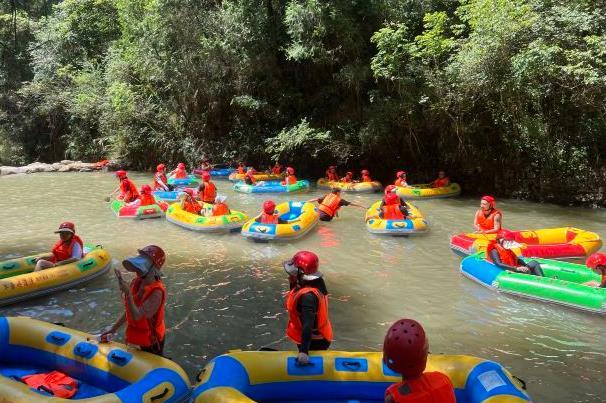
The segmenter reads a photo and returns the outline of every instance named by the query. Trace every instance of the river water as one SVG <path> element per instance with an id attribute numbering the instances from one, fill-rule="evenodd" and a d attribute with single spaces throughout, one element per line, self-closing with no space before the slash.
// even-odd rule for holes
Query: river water
<path id="1" fill-rule="evenodd" d="M 460 259 L 449 250 L 449 237 L 457 232 L 470 231 L 478 200 L 463 198 L 421 201 L 416 203 L 430 221 L 430 233 L 418 237 L 402 238 L 381 237 L 368 233 L 363 222 L 364 211 L 353 207 L 342 208 L 339 218 L 330 223 L 322 223 L 304 239 L 286 244 L 256 244 L 237 234 L 196 234 L 161 220 L 130 221 L 117 219 L 103 199 L 117 184 L 112 174 L 101 172 L 22 175 L 0 178 L 4 196 L 0 202 L 0 260 L 48 250 L 57 238 L 53 232 L 61 221 L 72 220 L 85 241 L 105 245 L 117 263 L 146 244 L 159 244 L 169 255 L 164 270 L 169 295 L 167 310 L 167 355 L 184 367 L 192 379 L 208 360 L 231 349 L 257 349 L 264 346 L 279 349 L 293 349 L 284 336 L 286 318 L 282 295 L 289 285 L 280 263 L 302 248 L 317 252 L 330 294 L 330 311 L 336 338 L 332 349 L 356 351 L 381 350 L 384 334 L 391 323 L 404 316 L 421 321 L 429 336 L 432 353 L 468 354 L 496 360 L 527 382 L 529 391 L 537 402 L 603 402 L 606 391 L 606 318 L 555 306 L 499 295 L 459 275 Z M 94 333 L 113 323 L 122 310 L 116 279 L 109 274 L 79 288 L 0 309 L 0 315 L 25 315 Z M 509 200 L 498 202 L 507 228 L 517 229 L 574 226 L 604 234 L 606 212 Z M 265 197 L 234 193 L 228 181 L 217 181 L 219 193 L 228 195 L 229 207 L 254 215 L 259 209 Z M 349 200 L 368 205 L 380 197 L 376 195 L 344 195 Z M 276 201 L 309 199 L 322 193 L 315 191 L 308 194 L 273 197 Z M 150 181 L 151 174 L 132 174 L 138 185 Z"/>

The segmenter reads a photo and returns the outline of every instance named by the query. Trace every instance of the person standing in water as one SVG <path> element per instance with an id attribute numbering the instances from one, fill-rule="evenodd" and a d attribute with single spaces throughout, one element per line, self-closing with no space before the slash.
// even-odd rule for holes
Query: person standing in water
<path id="1" fill-rule="evenodd" d="M 165 252 L 159 247 L 155 245 L 149 245 L 137 251 L 139 255 L 123 260 L 122 265 L 127 271 L 135 273 L 136 277 L 128 284 L 122 277 L 118 270 L 114 270 L 118 281 L 124 304 L 124 312 L 108 331 L 104 332 L 100 337 L 101 341 L 108 341 L 110 336 L 116 333 L 126 323 L 125 340 L 127 344 L 138 346 L 141 350 L 159 355 L 163 355 L 165 340 L 165 323 L 164 319 L 167 291 L 162 281 L 160 271 L 166 259 Z"/>

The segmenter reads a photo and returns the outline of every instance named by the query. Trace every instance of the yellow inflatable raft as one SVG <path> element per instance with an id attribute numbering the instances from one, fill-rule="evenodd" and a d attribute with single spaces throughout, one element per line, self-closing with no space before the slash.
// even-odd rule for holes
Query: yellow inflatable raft
<path id="1" fill-rule="evenodd" d="M 461 192 L 461 188 L 457 183 L 452 183 L 448 186 L 435 188 L 430 184 L 420 184 L 412 185 L 409 187 L 397 187 L 396 191 L 399 196 L 406 199 L 420 199 L 443 198 L 458 196 Z"/>
<path id="2" fill-rule="evenodd" d="M 406 203 L 409 214 L 404 220 L 387 220 L 379 218 L 381 199 L 372 205 L 367 211 L 365 216 L 366 226 L 369 232 L 376 234 L 383 234 L 397 236 L 411 235 L 424 233 L 428 231 L 428 225 L 419 209 L 410 203 Z"/>
<path id="3" fill-rule="evenodd" d="M 105 274 L 111 266 L 111 259 L 109 254 L 104 248 L 85 248 L 86 255 L 79 261 L 51 268 L 34 273 L 36 258 L 49 254 L 48 253 L 9 260 L 0 263 L 0 305 L 6 305 L 71 288 Z"/>
<path id="4" fill-rule="evenodd" d="M 120 343 L 98 343 L 92 335 L 75 330 L 24 317 L 0 317 L 0 394 L 4 402 L 34 403 L 68 401 L 53 397 L 43 390 L 34 390 L 19 380 L 24 376 L 57 370 L 77 380 L 79 389 L 71 399 L 91 403 L 156 402 L 181 402 L 188 398 L 190 394 L 188 377 L 180 366 L 166 358 L 132 349 Z"/>
<path id="5" fill-rule="evenodd" d="M 256 217 L 247 222 L 242 229 L 242 235 L 255 240 L 291 240 L 299 238 L 308 233 L 318 223 L 319 217 L 315 207 L 311 202 L 299 202 L 291 201 L 284 203 L 278 204 L 275 209 L 278 213 L 280 218 L 288 222 L 284 224 L 267 224 L 256 222 Z"/>
<path id="6" fill-rule="evenodd" d="M 242 212 L 231 210 L 231 214 L 218 216 L 207 217 L 187 212 L 182 209 L 180 203 L 174 203 L 166 210 L 166 220 L 174 224 L 194 231 L 205 232 L 227 232 L 236 231 L 240 229 L 248 218 L 248 216 Z M 203 207 L 207 210 L 212 209 L 212 205 L 206 203 Z"/>
<path id="7" fill-rule="evenodd" d="M 391 371 L 382 363 L 382 352 L 342 352 L 336 351 L 310 352 L 310 365 L 300 366 L 296 364 L 297 352 L 248 352 L 236 351 L 214 358 L 202 371 L 193 392 L 195 403 L 219 403 L 223 402 L 240 403 L 262 402 L 335 401 L 345 401 L 383 402 L 385 391 L 390 385 L 401 381 L 401 376 Z M 498 363 L 471 356 L 459 355 L 429 355 L 426 371 L 438 371 L 447 375 L 453 383 L 457 402 L 474 403 L 518 403 L 532 401 L 515 378 Z"/>
<path id="8" fill-rule="evenodd" d="M 318 188 L 329 189 L 336 188 L 340 188 L 344 192 L 367 193 L 372 193 L 380 191 L 382 187 L 381 183 L 377 181 L 369 182 L 357 182 L 347 183 L 343 182 L 329 181 L 324 178 L 320 178 L 317 182 Z"/>
<path id="9" fill-rule="evenodd" d="M 259 172 L 252 175 L 256 181 L 278 181 L 282 180 L 285 176 L 285 174 L 271 174 Z M 230 174 L 228 178 L 231 182 L 235 182 L 244 181 L 246 174 L 240 174 L 235 172 Z"/>

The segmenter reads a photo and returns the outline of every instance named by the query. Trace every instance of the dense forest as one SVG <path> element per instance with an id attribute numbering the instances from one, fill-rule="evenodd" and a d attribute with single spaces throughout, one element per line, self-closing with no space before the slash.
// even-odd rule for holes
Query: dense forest
<path id="1" fill-rule="evenodd" d="M 381 180 L 391 179 L 395 169 L 407 169 L 413 182 L 427 180 L 443 167 L 469 191 L 559 202 L 606 204 L 600 187 L 606 179 L 606 0 L 328 0 L 0 0 L 0 164 L 14 165 L 37 160 L 118 158 L 131 168 L 148 169 L 160 161 L 198 163 L 203 156 L 218 162 L 240 160 L 262 166 L 276 160 L 296 166 L 301 176 L 318 175 L 329 162 L 348 168 L 368 167 Z"/>

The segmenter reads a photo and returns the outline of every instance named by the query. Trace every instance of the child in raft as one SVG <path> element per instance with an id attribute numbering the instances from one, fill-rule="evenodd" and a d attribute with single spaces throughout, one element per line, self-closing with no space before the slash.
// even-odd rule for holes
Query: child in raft
<path id="1" fill-rule="evenodd" d="M 402 381 L 392 385 L 385 392 L 385 403 L 428 402 L 455 403 L 456 399 L 453 385 L 449 377 L 439 372 L 424 372 L 426 367 L 429 349 L 428 339 L 421 324 L 411 319 L 400 319 L 392 325 L 385 336 L 383 348 L 383 363 L 393 371 L 402 375 Z"/>
<path id="2" fill-rule="evenodd" d="M 592 254 L 587 260 L 586 263 L 587 267 L 591 269 L 598 274 L 601 275 L 601 282 L 591 281 L 583 284 L 591 287 L 602 288 L 606 288 L 606 254 L 601 252 Z"/>
<path id="3" fill-rule="evenodd" d="M 167 175 L 170 177 L 176 179 L 186 179 L 188 175 L 186 169 L 186 167 L 184 163 L 180 162 L 179 164 L 178 162 L 177 168 L 172 171 Z"/>

